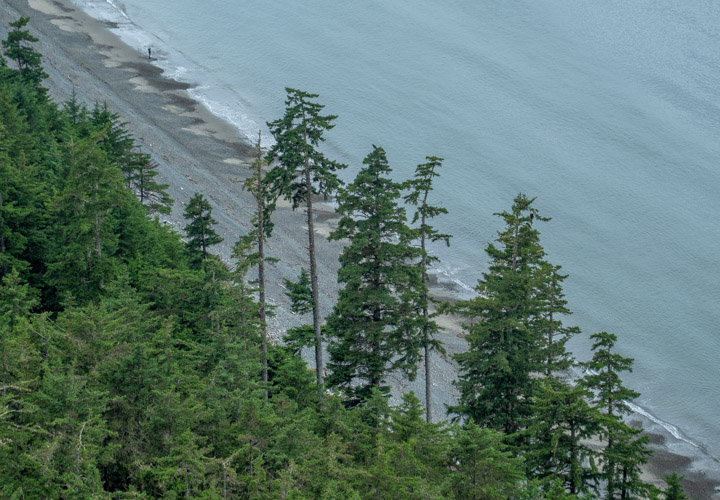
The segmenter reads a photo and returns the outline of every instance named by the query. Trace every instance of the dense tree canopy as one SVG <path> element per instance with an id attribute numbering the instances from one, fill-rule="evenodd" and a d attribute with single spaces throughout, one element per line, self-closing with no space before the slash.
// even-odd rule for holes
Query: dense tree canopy
<path id="1" fill-rule="evenodd" d="M 188 244 L 152 215 L 170 204 L 163 185 L 154 183 L 154 161 L 143 152 L 119 117 L 100 104 L 90 110 L 74 96 L 60 108 L 48 100 L 40 58 L 22 17 L 3 43 L 5 57 L 0 60 L 0 498 L 307 498 L 354 499 L 364 498 L 555 499 L 605 494 L 608 498 L 650 497 L 657 492 L 639 479 L 639 468 L 648 458 L 645 439 L 621 420 L 636 393 L 624 387 L 619 376 L 632 362 L 614 353 L 615 335 L 595 334 L 594 355 L 580 386 L 568 386 L 557 374 L 572 362 L 563 341 L 576 330 L 564 327 L 557 316 L 568 315 L 559 268 L 546 263 L 535 224 L 542 220 L 529 198 L 519 194 L 510 211 L 499 214 L 506 226 L 487 250 L 492 263 L 478 287 L 479 298 L 460 305 L 468 320 L 469 351 L 460 355 L 458 424 L 425 422 L 419 400 L 410 392 L 393 408 L 384 393 L 389 370 L 411 376 L 435 330 L 427 327 L 427 256 L 417 239 L 445 238 L 426 223 L 438 210 L 425 203 L 432 173 L 421 172 L 411 186 L 392 180 L 384 150 L 374 147 L 353 183 L 337 195 L 341 220 L 332 237 L 346 241 L 338 278 L 343 288 L 326 328 L 332 337 L 329 385 L 341 390 L 318 397 L 316 378 L 298 354 L 299 346 L 320 343 L 316 326 L 292 331 L 288 346 L 266 342 L 264 308 L 247 276 L 249 269 L 265 258 L 255 250 L 270 235 L 268 214 L 277 194 L 305 204 L 312 221 L 311 193 L 329 194 L 339 187 L 334 165 L 316 150 L 334 117 L 322 117 L 314 95 L 288 89 L 287 116 L 271 125 L 279 144 L 268 155 L 280 163 L 265 182 L 260 156 L 249 184 L 258 205 L 254 232 L 235 243 L 231 268 L 210 252 L 218 242 L 209 202 L 196 194 L 186 208 Z M 317 309 L 317 288 L 311 272 L 286 285 L 296 311 Z M 421 230 L 409 228 L 400 200 L 403 186 L 411 187 L 410 204 L 417 207 Z M 678 476 L 669 476 L 665 498 L 683 498 Z M 598 433 L 605 444 L 592 450 L 584 440 Z"/>

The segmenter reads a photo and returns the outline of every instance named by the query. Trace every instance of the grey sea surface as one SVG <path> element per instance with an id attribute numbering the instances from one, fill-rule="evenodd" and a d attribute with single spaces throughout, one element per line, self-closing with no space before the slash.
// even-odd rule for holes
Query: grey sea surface
<path id="1" fill-rule="evenodd" d="M 328 113 L 340 115 L 324 146 L 329 157 L 351 164 L 345 175 L 351 178 L 374 143 L 385 148 L 397 179 L 407 179 L 428 154 L 446 159 L 433 199 L 451 212 L 435 222 L 439 230 L 453 234 L 452 247 L 432 249 L 441 259 L 435 274 L 467 298 L 487 265 L 484 249 L 502 225 L 494 213 L 507 209 L 518 191 L 537 198 L 536 207 L 554 220 L 539 227 L 550 260 L 568 274 L 565 290 L 573 315 L 565 320 L 584 330 L 570 345 L 579 360 L 590 358 L 589 334 L 605 330 L 619 335 L 618 351 L 635 359 L 634 372 L 625 377 L 626 384 L 642 393 L 636 410 L 693 449 L 720 458 L 720 363 L 720 167 L 720 3 L 709 0 L 564 1 L 558 0 L 495 2 L 480 0 L 443 0 L 332 2 L 319 0 L 293 1 L 72 0 L 94 17 L 102 19 L 142 54 L 151 48 L 153 60 L 170 77 L 196 85 L 188 91 L 214 113 L 235 125 L 240 133 L 253 139 L 266 121 L 282 116 L 285 86 L 318 93 Z"/>

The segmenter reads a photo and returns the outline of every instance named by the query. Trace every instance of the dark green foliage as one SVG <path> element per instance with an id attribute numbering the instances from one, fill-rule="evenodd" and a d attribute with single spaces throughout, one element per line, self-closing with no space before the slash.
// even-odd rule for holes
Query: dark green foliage
<path id="1" fill-rule="evenodd" d="M 256 145 L 256 158 L 251 167 L 251 174 L 243 184 L 243 188 L 249 191 L 255 199 L 257 207 L 252 221 L 255 228 L 248 238 L 253 238 L 257 251 L 253 255 L 253 259 L 258 269 L 257 289 L 259 300 L 259 311 L 260 321 L 262 325 L 263 381 L 268 383 L 267 358 L 267 321 L 268 309 L 266 297 L 265 266 L 266 262 L 272 262 L 276 259 L 267 258 L 265 254 L 265 243 L 272 233 L 273 225 L 270 217 L 275 208 L 275 200 L 268 200 L 263 170 L 267 165 L 262 153 L 262 139 L 261 132 L 258 132 L 258 139 Z"/>
<path id="2" fill-rule="evenodd" d="M 540 357 L 546 376 L 550 376 L 555 372 L 566 370 L 572 363 L 572 358 L 565 346 L 570 337 L 581 332 L 578 327 L 567 327 L 563 325 L 560 317 L 572 314 L 567 305 L 561 285 L 567 276 L 559 273 L 561 266 L 556 266 L 546 262 L 542 262 L 537 272 L 538 284 L 538 295 L 542 312 L 536 320 L 533 326 L 542 336 Z"/>
<path id="3" fill-rule="evenodd" d="M 118 251 L 118 240 L 116 210 L 125 202 L 121 173 L 112 167 L 106 155 L 97 145 L 103 135 L 93 135 L 87 138 L 66 144 L 64 182 L 55 202 L 53 215 L 61 224 L 54 235 L 54 248 L 47 275 L 48 282 L 57 289 L 64 289 L 70 296 L 83 303 L 100 294 L 105 286 L 117 276 L 118 270 L 117 262 L 112 258 Z"/>
<path id="4" fill-rule="evenodd" d="M 270 165 L 274 160 L 280 164 L 270 170 L 263 181 L 267 188 L 265 192 L 268 201 L 274 203 L 277 198 L 281 197 L 291 201 L 293 210 L 305 203 L 308 229 L 308 251 L 313 309 L 313 326 L 315 338 L 315 356 L 317 384 L 320 388 L 323 383 L 323 359 L 321 321 L 318 280 L 315 250 L 313 195 L 321 195 L 326 198 L 334 193 L 342 183 L 335 173 L 346 165 L 329 160 L 318 149 L 321 142 L 325 140 L 323 134 L 334 127 L 332 123 L 337 117 L 332 115 L 320 115 L 324 107 L 316 102 L 317 95 L 286 87 L 287 97 L 285 115 L 280 119 L 267 124 L 277 143 L 267 153 L 267 161 Z"/>
<path id="5" fill-rule="evenodd" d="M 30 44 L 39 40 L 28 32 L 30 31 L 22 29 L 29 23 L 29 18 L 21 17 L 17 21 L 9 23 L 13 29 L 8 34 L 8 38 L 2 42 L 6 56 L 10 59 L 14 61 L 23 78 L 30 82 L 35 86 L 39 86 L 41 81 L 48 76 L 42 68 L 42 57 Z"/>
<path id="6" fill-rule="evenodd" d="M 520 194 L 515 198 L 511 211 L 498 214 L 506 224 L 505 229 L 498 233 L 497 246 L 492 243 L 485 249 L 491 260 L 489 268 L 476 288 L 479 293 L 477 298 L 459 305 L 459 311 L 469 319 L 467 338 L 470 350 L 455 357 L 461 367 L 457 386 L 460 391 L 459 405 L 451 410 L 478 423 L 510 434 L 520 430 L 522 422 L 529 416 L 534 384 L 532 373 L 539 371 L 541 333 L 533 328 L 533 323 L 543 313 L 541 301 L 536 292 L 536 272 L 544 256 L 544 251 L 539 242 L 539 233 L 534 226 L 534 222 L 548 220 L 539 216 L 532 205 L 534 200 Z"/>
<path id="7" fill-rule="evenodd" d="M 689 498 L 684 492 L 681 483 L 683 476 L 679 476 L 677 473 L 673 472 L 674 473 L 664 476 L 664 480 L 668 487 L 663 491 L 664 499 L 667 500 L 686 500 Z"/>
<path id="8" fill-rule="evenodd" d="M 72 126 L 73 130 L 81 123 L 87 121 L 87 108 L 79 102 L 75 87 L 73 86 L 72 94 L 69 100 L 63 103 L 63 108 Z"/>
<path id="9" fill-rule="evenodd" d="M 423 326 L 422 307 L 426 289 L 420 269 L 415 264 L 420 256 L 420 250 L 410 244 L 415 234 L 407 225 L 404 209 L 397 205 L 402 186 L 389 178 L 390 170 L 384 151 L 375 146 L 354 181 L 338 197 L 338 211 L 342 216 L 335 231 L 331 235 L 331 239 L 350 239 L 340 257 L 341 265 L 337 280 L 344 285 L 339 294 L 338 302 L 327 321 L 327 328 L 331 339 L 328 349 L 330 355 L 328 385 L 343 389 L 348 395 L 364 400 L 370 396 L 372 389 L 387 390 L 385 379 L 390 372 L 397 369 L 414 378 L 420 349 L 423 345 Z"/>
<path id="10" fill-rule="evenodd" d="M 271 217 L 276 208 L 276 193 L 270 192 L 268 182 L 264 173 L 264 169 L 268 166 L 267 157 L 263 156 L 261 132 L 259 132 L 257 141 L 255 145 L 256 153 L 256 157 L 254 161 L 250 166 L 250 174 L 243 183 L 243 188 L 252 194 L 257 204 L 257 208 L 253 216 L 253 224 L 258 232 L 263 235 L 262 242 L 258 235 L 258 247 L 270 237 L 274 226 Z"/>
<path id="11" fill-rule="evenodd" d="M 235 266 L 231 271 L 216 257 L 204 252 L 212 244 L 212 217 L 201 196 L 194 197 L 200 208 L 192 220 L 207 219 L 190 237 L 201 240 L 190 254 L 177 233 L 148 217 L 149 199 L 144 196 L 137 172 L 154 164 L 139 150 L 122 122 L 103 105 L 89 111 L 73 96 L 62 111 L 48 101 L 36 78 L 0 62 L 0 498 L 314 498 L 568 498 L 563 486 L 570 483 L 583 492 L 585 477 L 574 467 L 586 449 L 573 445 L 571 425 L 577 425 L 576 437 L 585 435 L 586 388 L 568 389 L 551 378 L 534 386 L 526 405 L 529 411 L 520 422 L 530 436 L 511 436 L 514 443 L 528 444 L 527 449 L 512 448 L 535 478 L 525 479 L 521 460 L 510 455 L 501 434 L 468 422 L 463 428 L 424 422 L 419 401 L 410 393 L 393 409 L 377 387 L 389 368 L 414 369 L 418 350 L 428 339 L 423 326 L 424 287 L 416 232 L 408 229 L 402 208 L 397 207 L 400 186 L 386 178 L 389 168 L 381 149 L 373 151 L 357 181 L 339 200 L 345 213 L 335 236 L 349 239 L 340 279 L 346 285 L 330 326 L 337 333 L 337 370 L 361 381 L 356 393 L 366 401 L 355 407 L 344 398 L 324 394 L 319 404 L 313 374 L 293 351 L 302 343 L 318 345 L 314 327 L 300 332 L 293 347 L 266 345 L 255 284 L 247 280 L 249 270 L 264 258 L 256 250 L 257 232 L 240 239 L 234 250 Z M 612 492 L 634 496 L 654 493 L 636 479 L 637 465 L 647 457 L 643 438 L 614 417 L 620 410 L 614 379 L 600 377 L 590 389 L 613 400 L 596 411 L 602 436 L 612 438 L 599 463 L 612 478 Z M 544 339 L 549 325 L 540 321 L 552 307 L 547 293 L 533 302 L 515 288 L 525 301 L 517 303 L 535 312 L 530 323 Z M 299 313 L 314 306 L 312 272 L 288 288 Z M 530 232 L 523 255 L 534 269 L 538 252 Z M 548 283 L 538 273 L 526 282 L 538 296 Z M 383 351 L 352 344 L 363 337 L 381 340 Z M 526 363 L 541 372 L 547 355 L 534 353 Z M 623 371 L 623 360 L 598 356 L 592 362 L 613 364 L 613 370 Z M 352 363 L 365 359 L 360 372 L 344 371 L 345 352 Z M 289 112 L 318 111 L 317 105 L 289 103 Z M 306 191 L 328 192 L 332 178 L 317 183 Z M 306 154 L 302 168 L 315 165 L 318 158 L 299 146 Z M 665 496 L 681 498 L 671 479 Z M 308 134 L 304 143 L 317 145 L 321 135 Z M 294 155 L 291 140 L 278 155 Z M 33 53 L 21 52 L 29 72 Z M 258 233 L 268 235 L 269 226 L 256 225 Z M 29 38 L 20 38 L 16 47 L 25 48 Z M 303 126 L 297 125 L 294 137 L 302 136 Z M 329 122 L 314 122 L 325 131 Z M 299 100 L 314 97 L 295 92 Z"/>
<path id="12" fill-rule="evenodd" d="M 283 284 L 287 291 L 285 293 L 291 302 L 291 311 L 297 314 L 306 314 L 312 311 L 313 307 L 311 284 L 309 275 L 303 267 L 296 282 L 287 279 L 283 279 Z M 316 344 L 313 325 L 305 324 L 300 326 L 289 328 L 283 339 L 287 346 L 291 348 L 298 355 L 303 347 L 314 347 Z"/>
<path id="13" fill-rule="evenodd" d="M 38 194 L 31 180 L 24 176 L 22 170 L 9 157 L 6 152 L 9 139 L 5 128 L 0 122 L 0 278 L 8 273 L 14 267 L 27 267 L 27 263 L 22 261 L 21 257 L 27 245 L 27 238 L 23 229 L 29 227 L 28 220 L 33 214 L 34 196 Z"/>
<path id="14" fill-rule="evenodd" d="M 224 241 L 214 230 L 213 227 L 217 222 L 212 216 L 212 209 L 210 204 L 201 193 L 195 193 L 188 203 L 184 212 L 184 217 L 190 222 L 184 227 L 188 238 L 187 246 L 193 261 L 197 263 L 207 260 L 209 247 Z"/>
<path id="15" fill-rule="evenodd" d="M 470 422 L 459 431 L 451 447 L 449 457 L 452 468 L 445 481 L 445 492 L 450 496 L 457 498 L 490 499 L 508 499 L 520 493 L 519 483 L 523 478 L 522 463 L 519 459 L 513 458 L 510 452 L 506 451 L 501 434 L 489 429 L 482 428 Z"/>
<path id="16" fill-rule="evenodd" d="M 434 178 L 440 175 L 437 171 L 442 165 L 443 159 L 433 156 L 429 156 L 426 163 L 418 165 L 416 169 L 414 178 L 406 183 L 406 187 L 410 189 L 410 193 L 404 198 L 405 202 L 416 207 L 416 211 L 413 216 L 412 223 L 420 222 L 419 230 L 421 239 L 430 242 L 443 241 L 449 247 L 450 235 L 441 233 L 428 224 L 429 220 L 439 215 L 448 214 L 447 209 L 430 205 L 428 199 L 431 191 Z M 424 263 L 429 264 L 437 261 L 437 258 L 427 255 Z"/>
<path id="17" fill-rule="evenodd" d="M 469 351 L 455 355 L 461 369 L 457 385 L 460 390 L 460 401 L 453 411 L 478 423 L 512 434 L 520 430 L 530 422 L 532 404 L 538 372 L 549 376 L 570 366 L 571 358 L 564 347 L 569 336 L 578 332 L 577 328 L 563 327 L 560 317 L 570 313 L 563 295 L 561 284 L 565 277 L 559 274 L 559 267 L 547 263 L 535 224 L 550 219 L 540 216 L 533 206 L 534 201 L 521 194 L 515 198 L 511 211 L 498 213 L 507 226 L 498 234 L 497 245 L 492 243 L 485 249 L 491 260 L 489 268 L 476 288 L 480 295 L 475 299 L 460 303 L 457 310 L 467 318 Z"/>
<path id="18" fill-rule="evenodd" d="M 32 153 L 39 146 L 28 125 L 26 117 L 13 101 L 13 95 L 8 86 L 0 86 L 0 277 L 4 276 L 12 267 L 21 270 L 26 277 L 28 273 L 40 273 L 40 259 L 44 256 L 47 238 L 45 231 L 48 217 L 46 208 L 50 197 L 50 191 L 42 180 L 43 168 L 28 161 L 32 158 L 40 160 L 41 155 Z"/>
<path id="19" fill-rule="evenodd" d="M 633 359 L 621 356 L 613 350 L 617 337 L 607 332 L 592 334 L 594 352 L 592 360 L 584 364 L 589 373 L 581 380 L 581 384 L 594 393 L 595 401 L 594 407 L 598 410 L 597 424 L 600 436 L 606 443 L 602 453 L 602 470 L 600 477 L 606 484 L 606 494 L 608 499 L 648 494 L 655 489 L 641 480 L 641 465 L 647 463 L 651 453 L 646 447 L 648 440 L 647 436 L 640 436 L 642 430 L 631 428 L 622 420 L 622 416 L 631 412 L 627 403 L 640 395 L 636 392 L 623 386 L 620 374 L 625 371 L 631 371 Z"/>
<path id="20" fill-rule="evenodd" d="M 147 207 L 148 211 L 152 214 L 157 212 L 166 214 L 170 212 L 173 201 L 166 191 L 169 185 L 165 184 L 160 184 L 154 179 L 158 175 L 156 169 L 158 165 L 151 158 L 148 154 L 138 151 L 131 151 L 124 156 L 126 156 L 125 165 L 122 169 L 124 173 L 126 181 L 136 194 L 140 202 Z"/>
<path id="21" fill-rule="evenodd" d="M 642 471 L 641 466 L 647 463 L 652 453 L 647 447 L 650 439 L 646 436 L 641 436 L 642 430 L 633 428 L 619 420 L 610 419 L 606 417 L 600 421 L 605 425 L 604 436 L 609 440 L 602 453 L 603 466 L 601 478 L 606 481 L 607 499 L 636 497 L 645 498 L 655 493 L 655 487 L 646 483 L 641 479 Z"/>
<path id="22" fill-rule="evenodd" d="M 418 230 L 421 250 L 420 263 L 422 275 L 422 280 L 426 287 L 428 283 L 428 270 L 430 263 L 438 261 L 437 257 L 431 256 L 428 252 L 426 246 L 428 242 L 444 241 L 448 247 L 450 235 L 440 233 L 429 224 L 427 220 L 442 214 L 448 214 L 446 209 L 428 204 L 428 199 L 432 186 L 433 178 L 439 175 L 436 170 L 442 166 L 442 159 L 437 157 L 426 157 L 428 163 L 417 165 L 414 179 L 407 182 L 407 186 L 411 191 L 405 198 L 405 202 L 417 207 L 412 223 L 421 222 Z M 429 298 L 426 290 L 422 298 L 423 342 L 426 389 L 425 393 L 426 405 L 426 419 L 430 423 L 432 410 L 431 395 L 431 388 L 430 351 L 435 350 L 445 353 L 442 345 L 432 337 L 438 330 L 438 326 L 430 317 L 428 309 Z"/>
<path id="23" fill-rule="evenodd" d="M 278 160 L 280 165 L 269 171 L 265 180 L 270 197 L 278 196 L 291 200 L 294 208 L 298 208 L 314 195 L 330 196 L 340 187 L 341 183 L 335 172 L 347 166 L 327 159 L 317 148 L 325 140 L 324 133 L 334 127 L 335 115 L 321 115 L 324 106 L 314 102 L 318 95 L 286 87 L 287 98 L 285 114 L 281 119 L 267 123 L 277 143 L 267 153 L 268 164 Z"/>
<path id="24" fill-rule="evenodd" d="M 105 103 L 101 106 L 97 101 L 87 117 L 91 129 L 97 132 L 102 132 L 102 139 L 99 143 L 100 148 L 111 158 L 115 164 L 121 171 L 125 172 L 125 163 L 130 152 L 134 146 L 134 140 L 125 127 L 127 125 L 120 121 L 119 115 L 110 111 Z"/>
<path id="25" fill-rule="evenodd" d="M 618 336 L 606 332 L 594 333 L 590 338 L 594 340 L 592 348 L 594 352 L 592 360 L 583 364 L 588 373 L 583 379 L 582 383 L 589 389 L 595 391 L 597 400 L 596 407 L 611 417 L 615 417 L 630 413 L 627 402 L 639 397 L 639 393 L 622 385 L 620 374 L 625 371 L 631 371 L 633 359 L 624 357 L 613 351 Z"/>
<path id="26" fill-rule="evenodd" d="M 292 281 L 287 279 L 283 279 L 283 283 L 287 291 L 285 293 L 291 301 L 291 311 L 297 314 L 305 314 L 311 312 L 313 307 L 312 294 L 309 275 L 306 269 L 302 268 L 297 281 Z"/>
<path id="27" fill-rule="evenodd" d="M 595 483 L 596 475 L 591 467 L 584 465 L 594 463 L 595 454 L 586 443 L 598 430 L 596 411 L 588 403 L 590 393 L 581 386 L 570 387 L 552 377 L 538 382 L 532 407 L 533 415 L 523 433 L 525 446 L 523 454 L 529 476 L 540 479 L 545 491 L 551 491 L 557 481 L 572 494 L 587 494 Z"/>

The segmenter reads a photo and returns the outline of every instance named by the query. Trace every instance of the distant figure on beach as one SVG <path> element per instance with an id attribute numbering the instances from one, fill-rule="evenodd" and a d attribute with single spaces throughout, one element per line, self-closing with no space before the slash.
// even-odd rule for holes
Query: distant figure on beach
<path id="1" fill-rule="evenodd" d="M 151 60 L 152 58 L 151 53 L 151 49 L 152 48 L 148 47 L 148 59 Z"/>

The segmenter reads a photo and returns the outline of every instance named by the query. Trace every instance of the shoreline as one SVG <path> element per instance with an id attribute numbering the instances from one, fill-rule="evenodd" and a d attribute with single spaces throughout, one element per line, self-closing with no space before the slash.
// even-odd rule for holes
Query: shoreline
<path id="1" fill-rule="evenodd" d="M 235 127 L 216 116 L 186 93 L 193 85 L 170 80 L 137 50 L 127 45 L 108 29 L 109 25 L 93 19 L 67 0 L 7 0 L 0 10 L 31 17 L 30 30 L 41 40 L 35 45 L 43 55 L 44 64 L 50 77 L 44 82 L 56 103 L 63 103 L 77 88 L 79 101 L 91 107 L 96 102 L 106 102 L 111 112 L 118 113 L 136 139 L 158 164 L 158 182 L 170 184 L 169 194 L 176 201 L 172 213 L 162 217 L 162 221 L 180 231 L 184 225 L 182 214 L 184 205 L 196 190 L 205 194 L 213 206 L 213 214 L 218 221 L 218 231 L 226 240 L 217 248 L 224 260 L 229 261 L 231 247 L 238 237 L 248 232 L 254 203 L 237 180 L 245 177 L 254 149 Z M 287 327 L 297 325 L 300 319 L 291 312 L 280 284 L 283 278 L 295 279 L 305 261 L 305 227 L 303 214 L 280 204 L 275 216 L 276 232 L 268 244 L 273 255 L 282 261 L 268 272 L 268 296 L 274 298 L 277 315 L 269 321 L 269 333 L 276 342 Z M 687 492 L 694 498 L 720 498 L 720 464 L 706 464 L 674 450 L 688 451 L 650 422 L 641 422 L 642 416 L 634 415 L 629 419 L 638 422 L 650 436 L 654 456 L 646 468 L 646 480 L 658 484 L 665 473 L 672 470 L 686 476 L 684 483 Z M 323 315 L 328 315 L 339 287 L 335 281 L 341 244 L 319 237 L 318 246 Z M 456 393 L 451 383 L 457 370 L 449 357 L 436 356 L 434 371 L 436 375 L 435 419 L 444 418 L 443 404 L 451 404 Z M 466 349 L 457 318 L 442 317 L 439 322 L 445 330 L 441 335 L 449 355 Z M 337 219 L 331 205 L 320 203 L 318 234 L 327 234 Z M 412 383 L 389 377 L 397 392 L 413 390 L 421 397 L 424 392 L 424 382 L 419 369 L 418 378 Z M 440 283 L 433 286 L 433 294 L 443 300 L 455 298 L 451 286 Z"/>

